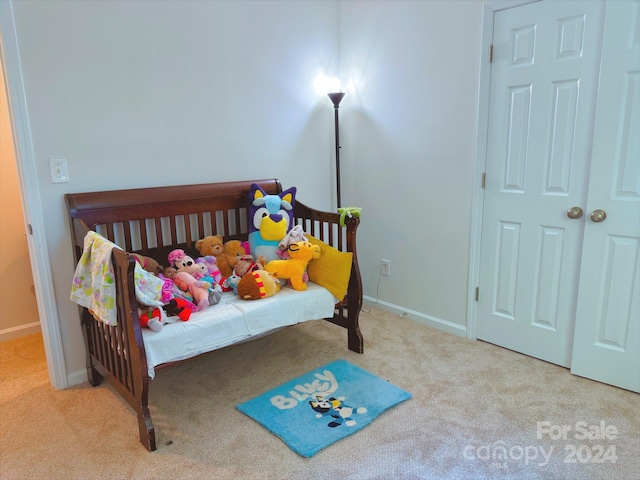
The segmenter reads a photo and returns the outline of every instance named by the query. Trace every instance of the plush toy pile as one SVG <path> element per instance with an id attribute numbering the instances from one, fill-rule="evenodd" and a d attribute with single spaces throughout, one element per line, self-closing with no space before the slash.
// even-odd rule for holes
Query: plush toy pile
<path id="1" fill-rule="evenodd" d="M 267 194 L 258 184 L 252 184 L 249 193 L 249 223 L 248 242 L 232 239 L 225 241 L 222 235 L 210 235 L 196 241 L 195 248 L 199 255 L 196 260 L 181 249 L 174 249 L 167 256 L 168 267 L 164 267 L 153 258 L 133 254 L 137 262 L 148 272 L 162 279 L 162 307 L 141 307 L 139 311 L 140 322 L 143 327 L 159 332 L 166 323 L 189 320 L 192 313 L 206 309 L 219 303 L 223 292 L 232 292 L 245 300 L 257 300 L 275 295 L 287 281 L 294 290 L 306 290 L 309 279 L 308 266 L 325 251 L 332 257 L 345 256 L 325 244 L 322 250 L 317 241 L 306 235 L 301 225 L 292 225 L 296 188 L 292 187 L 277 195 Z M 360 216 L 360 208 L 348 207 L 339 211 L 342 223 L 349 217 Z M 337 298 L 347 290 L 344 281 L 334 289 L 335 281 L 327 279 L 327 286 Z M 318 278 L 330 276 L 336 271 L 332 265 L 328 268 L 318 265 Z M 351 265 L 350 257 L 342 259 L 344 273 L 347 283 Z"/>

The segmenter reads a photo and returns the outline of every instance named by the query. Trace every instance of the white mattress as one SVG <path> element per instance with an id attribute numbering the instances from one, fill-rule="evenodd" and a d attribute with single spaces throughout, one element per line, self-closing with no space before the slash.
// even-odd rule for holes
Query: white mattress
<path id="1" fill-rule="evenodd" d="M 224 293 L 220 302 L 202 311 L 193 313 L 188 321 L 166 324 L 159 333 L 146 328 L 142 329 L 150 378 L 154 378 L 156 365 L 185 359 L 264 334 L 272 330 L 306 321 L 333 317 L 336 299 L 327 289 L 309 281 L 307 291 L 298 291 L 286 286 L 272 297 L 256 300 L 243 300 L 231 292 Z"/>

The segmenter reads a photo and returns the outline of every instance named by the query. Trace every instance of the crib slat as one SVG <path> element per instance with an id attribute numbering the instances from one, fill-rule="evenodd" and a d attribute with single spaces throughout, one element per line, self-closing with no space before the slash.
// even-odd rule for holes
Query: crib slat
<path id="1" fill-rule="evenodd" d="M 123 222 L 123 231 L 125 244 L 124 249 L 127 251 L 132 251 L 131 231 L 131 227 L 130 222 Z"/>
<path id="2" fill-rule="evenodd" d="M 148 240 L 146 221 L 143 219 L 138 221 L 140 233 L 141 246 L 142 254 L 145 255 L 148 253 L 149 245 L 149 238 Z"/>
<path id="3" fill-rule="evenodd" d="M 191 248 L 192 246 L 191 224 L 190 218 L 190 214 L 185 214 L 183 218 L 184 218 L 184 223 L 186 242 L 187 248 Z"/>
<path id="4" fill-rule="evenodd" d="M 121 324 L 118 324 L 115 328 L 116 333 L 117 345 L 116 356 L 117 354 L 117 366 L 118 376 L 123 384 L 128 385 L 127 372 L 126 361 L 124 357 L 123 338 L 123 330 Z"/>
<path id="5" fill-rule="evenodd" d="M 238 235 L 240 231 L 239 217 L 239 213 L 237 209 L 233 209 L 231 210 L 227 210 L 226 214 L 229 221 L 229 228 L 228 235 Z"/>
<path id="6" fill-rule="evenodd" d="M 204 212 L 200 212 L 202 213 L 197 214 L 197 222 L 198 232 L 196 241 L 205 237 L 204 230 Z"/>
<path id="7" fill-rule="evenodd" d="M 115 369 L 114 356 L 114 344 L 113 344 L 111 328 L 109 328 L 109 325 L 105 325 L 104 329 L 105 339 L 105 347 L 107 367 L 113 375 Z"/>
<path id="8" fill-rule="evenodd" d="M 160 247 L 165 245 L 164 236 L 162 228 L 162 222 L 160 217 L 156 217 L 152 220 L 154 220 L 156 236 L 157 240 L 157 246 Z"/>
<path id="9" fill-rule="evenodd" d="M 110 371 L 114 376 L 120 380 L 120 374 L 118 366 L 118 347 L 117 330 L 117 326 L 108 325 L 107 329 L 109 333 L 109 354 L 111 365 Z"/>
<path id="10" fill-rule="evenodd" d="M 104 324 L 100 323 L 100 324 L 95 320 L 93 321 L 95 333 L 94 340 L 96 344 L 96 351 L 97 355 L 101 362 L 104 362 L 106 357 L 105 350 L 105 343 L 103 332 Z"/>
<path id="11" fill-rule="evenodd" d="M 107 235 L 107 239 L 113 242 L 115 241 L 115 237 L 113 224 L 109 223 L 107 225 L 106 223 Z"/>
<path id="12" fill-rule="evenodd" d="M 178 244 L 177 233 L 176 217 L 172 216 L 170 218 L 169 216 L 170 232 L 170 237 L 168 245 L 169 244 Z"/>

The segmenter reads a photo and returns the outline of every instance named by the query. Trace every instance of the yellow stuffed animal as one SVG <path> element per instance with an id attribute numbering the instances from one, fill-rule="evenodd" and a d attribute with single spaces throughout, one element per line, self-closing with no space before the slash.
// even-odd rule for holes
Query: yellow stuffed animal
<path id="1" fill-rule="evenodd" d="M 273 260 L 267 263 L 265 270 L 279 279 L 286 279 L 290 281 L 292 288 L 301 291 L 307 289 L 307 284 L 304 280 L 304 275 L 308 264 L 311 260 L 319 257 L 321 251 L 319 246 L 305 241 L 301 241 L 290 244 L 287 250 L 290 258 L 283 260 Z"/>
<path id="2" fill-rule="evenodd" d="M 237 293 L 240 298 L 246 300 L 256 300 L 272 296 L 280 290 L 280 285 L 279 281 L 266 271 L 262 270 L 255 270 L 247 273 L 243 276 L 237 285 Z"/>

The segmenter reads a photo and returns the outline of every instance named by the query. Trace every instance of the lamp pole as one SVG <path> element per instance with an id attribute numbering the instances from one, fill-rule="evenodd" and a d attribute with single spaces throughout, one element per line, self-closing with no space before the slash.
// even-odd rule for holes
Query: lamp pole
<path id="1" fill-rule="evenodd" d="M 335 144 L 336 168 L 337 207 L 341 208 L 341 198 L 340 175 L 340 154 L 339 131 L 339 112 L 338 114 L 339 105 L 345 94 L 344 92 L 339 92 L 335 93 L 327 93 L 334 106 L 335 128 Z"/>

